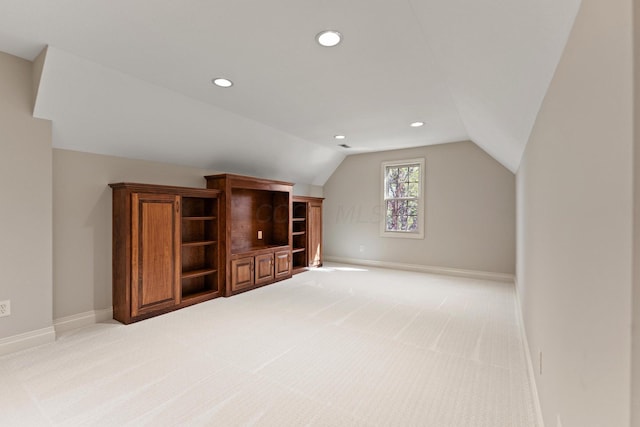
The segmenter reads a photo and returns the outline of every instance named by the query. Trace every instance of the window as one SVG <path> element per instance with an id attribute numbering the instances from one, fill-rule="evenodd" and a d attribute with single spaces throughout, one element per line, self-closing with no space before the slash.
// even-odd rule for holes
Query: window
<path id="1" fill-rule="evenodd" d="M 424 190 L 424 166 L 425 162 L 423 158 L 382 163 L 383 187 L 383 200 L 382 209 L 384 217 L 381 223 L 381 235 L 389 237 L 424 238 L 424 202 L 423 198 Z"/>

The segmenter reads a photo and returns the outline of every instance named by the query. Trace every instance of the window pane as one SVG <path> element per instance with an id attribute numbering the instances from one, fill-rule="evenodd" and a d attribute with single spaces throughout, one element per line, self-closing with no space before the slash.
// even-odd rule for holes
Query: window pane
<path id="1" fill-rule="evenodd" d="M 386 217 L 393 216 L 395 212 L 395 205 L 396 201 L 394 200 L 388 200 L 386 203 Z"/>
<path id="2" fill-rule="evenodd" d="M 411 166 L 409 169 L 409 182 L 419 182 L 419 166 Z"/>
<path id="3" fill-rule="evenodd" d="M 419 184 L 417 183 L 410 183 L 408 184 L 407 185 L 407 196 L 405 197 L 419 197 Z"/>
<path id="4" fill-rule="evenodd" d="M 386 202 L 386 231 L 395 231 L 397 228 L 397 200 L 390 200 Z"/>
<path id="5" fill-rule="evenodd" d="M 416 200 L 411 200 L 409 201 L 408 202 L 407 215 L 416 216 L 418 215 L 418 201 Z"/>
<path id="6" fill-rule="evenodd" d="M 396 231 L 396 228 L 395 217 L 391 216 L 388 216 L 386 220 L 386 231 Z"/>
<path id="7" fill-rule="evenodd" d="M 387 188 L 387 198 L 393 198 L 397 197 L 397 184 L 395 183 L 391 183 L 393 184 L 389 184 Z"/>
<path id="8" fill-rule="evenodd" d="M 404 182 L 408 181 L 409 173 L 409 168 L 407 167 L 401 167 L 397 169 L 399 169 L 398 178 L 399 181 Z"/>
<path id="9" fill-rule="evenodd" d="M 396 216 L 389 216 L 387 220 L 387 231 L 398 231 L 398 217 Z"/>
<path id="10" fill-rule="evenodd" d="M 418 227 L 417 202 L 413 201 L 399 200 L 392 200 L 387 201 L 386 218 L 386 231 L 417 231 Z"/>
<path id="11" fill-rule="evenodd" d="M 397 186 L 396 197 L 407 197 L 407 184 L 404 182 L 399 182 Z"/>
<path id="12" fill-rule="evenodd" d="M 397 197 L 396 193 L 397 193 L 398 174 L 399 174 L 397 167 L 387 167 L 386 172 L 386 186 L 385 193 L 387 198 Z"/>
<path id="13" fill-rule="evenodd" d="M 387 168 L 387 178 L 388 182 L 397 182 L 398 178 L 398 168 L 396 167 L 391 167 Z"/>
<path id="14" fill-rule="evenodd" d="M 409 216 L 407 220 L 408 225 L 407 227 L 407 231 L 416 231 L 417 229 L 417 216 Z"/>
<path id="15" fill-rule="evenodd" d="M 422 233 L 422 227 L 418 222 L 418 218 L 423 216 L 420 213 L 422 202 L 420 199 L 421 191 L 421 176 L 423 172 L 421 168 L 421 163 L 406 163 L 403 165 L 384 165 L 384 206 L 385 220 L 383 230 L 393 232 L 417 233 Z"/>

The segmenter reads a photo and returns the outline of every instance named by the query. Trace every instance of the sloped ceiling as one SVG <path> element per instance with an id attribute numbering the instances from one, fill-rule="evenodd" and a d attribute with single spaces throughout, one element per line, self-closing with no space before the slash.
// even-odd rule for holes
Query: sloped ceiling
<path id="1" fill-rule="evenodd" d="M 580 0 L 278 0 L 134 0 L 0 0 L 0 50 L 31 60 L 49 45 L 33 115 L 52 120 L 54 147 L 167 162 L 322 185 L 347 154 L 428 145 L 470 139 L 512 171 L 516 170 L 539 108 L 560 57 L 579 6 Z M 315 35 L 326 28 L 341 31 L 344 41 L 336 48 L 324 48 L 315 43 Z M 212 86 L 211 79 L 220 75 L 235 81 L 228 90 Z M 427 125 L 411 129 L 409 123 L 420 120 Z M 346 134 L 347 140 L 335 141 L 335 134 Z M 336 145 L 342 141 L 353 148 L 346 150 Z"/>

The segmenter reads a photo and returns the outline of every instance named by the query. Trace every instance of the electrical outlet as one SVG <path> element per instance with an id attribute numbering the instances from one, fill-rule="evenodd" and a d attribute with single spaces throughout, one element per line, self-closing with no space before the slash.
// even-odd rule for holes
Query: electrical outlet
<path id="1" fill-rule="evenodd" d="M 8 316 L 11 314 L 10 305 L 10 300 L 6 300 L 4 301 L 0 301 L 0 317 L 3 317 Z"/>
<path id="2" fill-rule="evenodd" d="M 364 245 L 360 245 L 359 250 L 361 253 L 364 253 L 365 249 L 365 246 Z"/>
<path id="3" fill-rule="evenodd" d="M 257 237 L 259 241 L 260 240 L 263 238 L 263 233 L 260 229 L 257 233 Z"/>

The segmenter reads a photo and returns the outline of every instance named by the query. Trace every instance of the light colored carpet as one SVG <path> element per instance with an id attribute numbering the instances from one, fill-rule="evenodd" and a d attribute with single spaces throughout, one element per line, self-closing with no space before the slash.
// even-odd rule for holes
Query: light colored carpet
<path id="1" fill-rule="evenodd" d="M 229 298 L 222 298 L 127 326 L 115 322 L 99 324 L 67 333 L 51 344 L 0 358 L 0 424 L 4 426 L 170 426 L 185 425 L 244 426 L 460 426 L 469 427 L 536 426 L 513 285 L 409 272 L 333 264 L 324 268 L 300 274 L 289 280 Z"/>

